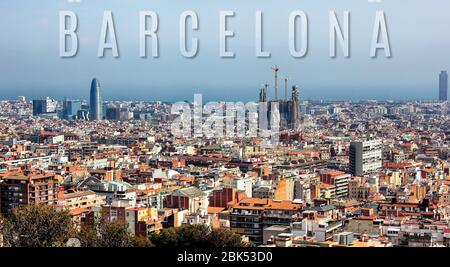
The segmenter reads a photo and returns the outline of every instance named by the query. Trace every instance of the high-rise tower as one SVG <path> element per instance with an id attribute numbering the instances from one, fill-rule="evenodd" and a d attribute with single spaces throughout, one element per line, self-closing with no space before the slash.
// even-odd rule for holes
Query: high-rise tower
<path id="1" fill-rule="evenodd" d="M 89 117 L 91 121 L 98 120 L 102 120 L 103 118 L 103 101 L 101 95 L 101 89 L 100 84 L 96 78 L 95 77 L 92 81 L 90 91 L 90 113 Z"/>
<path id="2" fill-rule="evenodd" d="M 264 88 L 263 86 L 260 90 L 259 98 L 259 102 L 267 102 L 267 89 L 268 85 L 266 84 L 265 83 Z"/>
<path id="3" fill-rule="evenodd" d="M 57 103 L 57 101 L 49 97 L 44 97 L 41 99 L 37 100 L 33 100 L 33 115 L 36 116 L 43 114 L 56 113 Z"/>
<path id="4" fill-rule="evenodd" d="M 356 141 L 350 142 L 349 159 L 349 166 L 351 174 L 355 176 L 362 176 L 374 172 L 382 167 L 382 140 L 378 139 L 367 139 L 369 140 Z"/>
<path id="5" fill-rule="evenodd" d="M 290 128 L 296 130 L 298 130 L 300 126 L 300 92 L 298 87 L 294 85 L 292 88 L 291 108 Z"/>
<path id="6" fill-rule="evenodd" d="M 447 96 L 448 88 L 448 73 L 445 71 L 441 71 L 440 75 L 439 76 L 439 100 L 442 101 L 446 101 L 448 100 Z"/>
<path id="7" fill-rule="evenodd" d="M 284 77 L 283 79 L 285 83 L 285 99 L 287 102 L 288 98 L 288 82 L 289 78 L 288 77 Z"/>
<path id="8" fill-rule="evenodd" d="M 72 120 L 77 118 L 78 113 L 82 108 L 82 104 L 80 100 L 72 100 L 64 99 L 63 104 L 63 118 L 67 120 Z"/>
<path id="9" fill-rule="evenodd" d="M 274 73 L 274 84 L 275 92 L 275 96 L 274 100 L 278 100 L 278 73 L 279 69 L 276 64 L 272 68 L 272 69 Z"/>

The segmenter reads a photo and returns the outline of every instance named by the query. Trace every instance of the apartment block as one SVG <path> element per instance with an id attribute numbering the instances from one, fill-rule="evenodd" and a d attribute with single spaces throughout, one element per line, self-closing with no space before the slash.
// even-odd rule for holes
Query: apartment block
<path id="1" fill-rule="evenodd" d="M 57 199 L 58 181 L 54 174 L 45 174 L 38 172 L 8 172 L 0 175 L 0 208 L 1 214 L 7 216 L 11 214 L 13 209 L 17 207 L 35 204 L 53 205 L 57 203 Z"/>

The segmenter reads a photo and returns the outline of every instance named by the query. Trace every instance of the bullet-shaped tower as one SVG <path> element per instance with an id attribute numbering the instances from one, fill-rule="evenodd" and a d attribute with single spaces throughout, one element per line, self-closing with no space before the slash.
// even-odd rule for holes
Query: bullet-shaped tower
<path id="1" fill-rule="evenodd" d="M 100 84 L 96 78 L 95 77 L 92 81 L 90 91 L 90 112 L 89 119 L 92 121 L 98 120 L 102 120 L 103 118 L 103 102 L 101 94 L 101 89 Z"/>

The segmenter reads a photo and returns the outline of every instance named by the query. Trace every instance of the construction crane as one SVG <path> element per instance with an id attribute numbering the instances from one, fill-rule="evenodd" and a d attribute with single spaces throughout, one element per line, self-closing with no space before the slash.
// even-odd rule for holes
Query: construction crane
<path id="1" fill-rule="evenodd" d="M 272 66 L 272 70 L 274 71 L 274 79 L 275 95 L 275 100 L 278 100 L 278 75 L 279 67 L 278 69 L 277 65 L 273 65 L 275 66 Z"/>

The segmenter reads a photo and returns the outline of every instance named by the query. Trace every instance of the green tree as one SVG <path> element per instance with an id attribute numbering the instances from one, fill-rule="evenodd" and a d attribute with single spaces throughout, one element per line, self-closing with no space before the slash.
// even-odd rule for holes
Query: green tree
<path id="1" fill-rule="evenodd" d="M 240 247 L 249 246 L 251 245 L 243 242 L 241 236 L 238 235 L 226 229 L 215 229 L 211 230 L 205 225 L 182 225 L 181 227 L 175 228 L 167 228 L 163 229 L 158 233 L 153 233 L 150 237 L 151 242 L 157 247 Z"/>
<path id="2" fill-rule="evenodd" d="M 6 218 L 0 218 L 0 229 L 3 236 L 3 241 L 5 246 L 21 247 L 46 247 L 65 246 L 67 241 L 71 237 L 77 237 L 83 247 L 167 247 L 241 247 L 251 245 L 242 241 L 240 236 L 226 229 L 211 229 L 204 225 L 185 225 L 175 228 L 165 228 L 157 233 L 152 233 L 149 238 L 136 236 L 131 235 L 128 231 L 128 223 L 119 221 L 108 221 L 101 219 L 95 220 L 92 226 L 84 224 L 78 232 L 72 222 L 70 214 L 66 211 L 59 211 L 50 206 L 41 206 L 33 205 L 14 209 L 13 214 Z"/>
<path id="3" fill-rule="evenodd" d="M 45 205 L 31 205 L 14 209 L 12 214 L 8 217 L 2 219 L 1 230 L 3 237 L 4 244 L 7 246 L 16 247 L 47 247 L 64 246 L 66 241 L 74 234 L 75 229 L 74 229 L 70 214 L 66 211 L 57 211 L 54 207 Z"/>
<path id="4" fill-rule="evenodd" d="M 176 231 L 175 228 L 162 228 L 158 233 L 154 232 L 150 235 L 150 239 L 153 244 L 157 247 L 174 247 L 178 245 L 178 239 L 179 239 Z"/>
<path id="5" fill-rule="evenodd" d="M 99 247 L 128 247 L 132 245 L 131 235 L 128 232 L 128 224 L 125 222 L 114 220 L 116 221 L 111 221 L 101 220 L 98 229 L 100 237 Z"/>
<path id="6" fill-rule="evenodd" d="M 199 247 L 208 247 L 208 241 L 209 229 L 206 225 L 200 224 L 196 225 L 183 225 L 177 229 L 176 227 L 176 232 L 178 236 L 178 242 L 177 246 L 184 247 L 194 246 Z"/>
<path id="7" fill-rule="evenodd" d="M 128 231 L 128 225 L 126 222 L 118 221 L 107 221 L 103 219 L 98 219 L 94 221 L 94 225 L 83 225 L 80 230 L 77 236 L 81 243 L 81 247 L 152 247 L 153 245 L 149 239 L 145 237 L 135 236 L 131 235 Z"/>
<path id="8" fill-rule="evenodd" d="M 82 247 L 98 247 L 100 243 L 100 237 L 95 227 L 91 225 L 82 225 L 81 229 L 80 230 L 77 234 L 77 238 L 78 238 L 80 242 Z"/>
<path id="9" fill-rule="evenodd" d="M 223 229 L 213 229 L 208 236 L 208 242 L 210 246 L 215 247 L 246 247 L 251 246 L 250 244 L 246 243 L 243 242 L 241 236 L 230 231 L 231 230 Z"/>
<path id="10" fill-rule="evenodd" d="M 131 239 L 131 246 L 134 247 L 154 247 L 154 245 L 147 237 L 139 236 L 133 236 Z"/>

